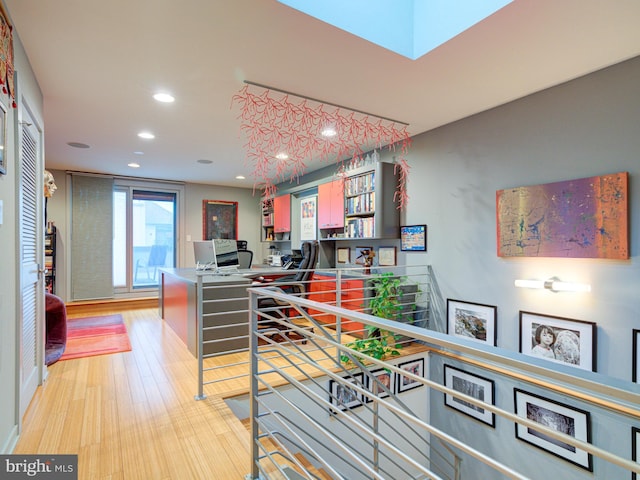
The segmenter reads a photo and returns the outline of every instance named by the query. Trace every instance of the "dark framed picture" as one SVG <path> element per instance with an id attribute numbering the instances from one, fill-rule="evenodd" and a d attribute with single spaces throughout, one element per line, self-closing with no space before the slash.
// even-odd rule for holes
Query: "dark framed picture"
<path id="1" fill-rule="evenodd" d="M 367 390 L 369 390 L 373 396 L 376 396 L 380 398 L 384 398 L 389 396 L 387 390 L 393 394 L 395 391 L 395 376 L 393 372 L 383 368 L 371 371 L 371 377 L 367 377 Z M 371 403 L 372 399 L 368 397 L 367 401 Z"/>
<path id="2" fill-rule="evenodd" d="M 447 299 L 447 333 L 452 335 L 495 346 L 497 342 L 497 307 L 488 305 L 451 299 Z"/>
<path id="3" fill-rule="evenodd" d="M 632 336 L 633 334 L 633 340 L 632 371 L 632 381 L 639 384 L 640 366 L 640 329 L 633 329 Z"/>
<path id="4" fill-rule="evenodd" d="M 495 390 L 495 382 L 486 378 L 459 369 L 446 364 L 444 366 L 444 386 L 473 398 L 484 402 L 494 406 Z M 495 414 L 462 398 L 449 394 L 445 394 L 445 405 L 463 413 L 495 428 Z"/>
<path id="5" fill-rule="evenodd" d="M 329 379 L 330 403 L 342 411 L 352 409 L 362 405 L 362 395 L 355 389 L 333 379 Z M 363 386 L 364 373 L 360 372 L 343 378 L 343 380 L 348 384 Z"/>
<path id="6" fill-rule="evenodd" d="M 632 427 L 632 460 L 637 463 L 640 459 L 640 428 Z M 638 480 L 638 475 L 634 472 L 632 472 L 632 480 Z"/>
<path id="7" fill-rule="evenodd" d="M 589 412 L 538 396 L 516 388 L 514 392 L 515 410 L 516 415 L 530 420 L 556 431 L 586 442 L 591 442 L 590 416 Z M 569 444 L 540 431 L 516 423 L 516 438 L 520 439 L 552 454 L 564 459 L 589 471 L 593 471 L 592 455 Z"/>
<path id="8" fill-rule="evenodd" d="M 237 239 L 238 223 L 238 202 L 231 201 L 209 200 L 203 200 L 203 240 L 220 239 Z"/>
<path id="9" fill-rule="evenodd" d="M 400 227 L 401 247 L 401 251 L 427 252 L 427 225 L 408 225 Z"/>
<path id="10" fill-rule="evenodd" d="M 5 175 L 6 171 L 7 164 L 6 155 L 7 123 L 7 109 L 1 101 L 0 104 L 0 174 Z"/>
<path id="11" fill-rule="evenodd" d="M 423 383 L 411 377 L 398 373 L 396 380 L 396 390 L 398 394 L 424 385 Z M 417 359 L 399 364 L 398 368 L 423 379 L 424 375 L 424 358 Z"/>
<path id="12" fill-rule="evenodd" d="M 396 246 L 391 246 L 389 247 L 379 247 L 378 252 L 378 266 L 396 266 Z"/>
<path id="13" fill-rule="evenodd" d="M 544 315 L 530 312 L 520 311 L 520 352 L 526 355 L 542 358 L 558 363 L 569 365 L 596 372 L 596 323 L 559 317 Z"/>

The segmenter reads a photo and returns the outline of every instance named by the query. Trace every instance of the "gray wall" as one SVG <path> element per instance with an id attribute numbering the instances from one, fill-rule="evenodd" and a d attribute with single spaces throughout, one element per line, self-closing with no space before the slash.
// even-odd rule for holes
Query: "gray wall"
<path id="1" fill-rule="evenodd" d="M 440 296 L 434 307 L 436 316 L 431 323 L 436 330 L 445 331 L 446 298 L 498 306 L 497 346 L 517 352 L 519 347 L 519 310 L 597 322 L 597 365 L 602 383 L 614 378 L 630 381 L 632 373 L 632 328 L 640 328 L 640 305 L 639 299 L 640 173 L 640 57 L 603 70 L 415 137 L 408 158 L 412 169 L 409 184 L 410 203 L 406 213 L 406 223 L 426 223 L 428 227 L 428 253 L 407 255 L 407 263 L 432 265 Z M 581 178 L 622 171 L 630 172 L 630 259 L 622 261 L 594 259 L 542 258 L 499 258 L 496 253 L 495 195 L 498 189 Z M 531 478 L 583 478 L 588 473 L 514 438 L 514 425 L 509 422 L 498 422 L 496 431 L 460 416 L 444 407 L 441 395 L 433 394 L 431 416 L 435 424 L 474 444 L 484 445 L 510 463 L 523 465 Z M 606 443 L 623 455 L 630 456 L 630 424 L 640 425 L 640 419 L 628 420 L 624 429 L 613 426 L 607 434 L 602 426 L 609 421 L 600 410 L 592 416 L 595 444 Z M 592 293 L 575 294 L 517 289 L 512 283 L 519 278 L 545 279 L 554 276 L 563 280 L 591 283 Z M 497 403 L 504 408 L 513 409 L 513 384 L 501 380 L 496 386 Z M 602 463 L 596 462 L 596 478 L 627 478 L 602 469 Z M 433 361 L 431 373 L 438 379 L 442 379 L 441 362 Z M 464 478 L 496 478 L 470 474 Z M 465 468 L 475 468 L 468 461 Z M 587 405 L 580 408 L 594 410 Z"/>

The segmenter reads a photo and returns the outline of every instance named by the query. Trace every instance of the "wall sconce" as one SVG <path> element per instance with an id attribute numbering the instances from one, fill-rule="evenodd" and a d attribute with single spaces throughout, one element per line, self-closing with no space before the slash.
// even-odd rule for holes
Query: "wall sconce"
<path id="1" fill-rule="evenodd" d="M 546 280 L 530 280 L 518 279 L 514 281 L 514 286 L 522 288 L 546 289 L 555 293 L 563 291 L 568 292 L 590 292 L 592 287 L 588 284 L 565 282 L 560 281 L 554 277 Z"/>

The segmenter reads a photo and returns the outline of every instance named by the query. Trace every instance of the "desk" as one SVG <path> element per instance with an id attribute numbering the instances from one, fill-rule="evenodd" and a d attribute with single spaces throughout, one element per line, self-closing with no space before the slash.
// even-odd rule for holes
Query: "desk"
<path id="1" fill-rule="evenodd" d="M 204 341 L 230 338 L 228 341 L 205 344 L 204 355 L 245 348 L 248 348 L 248 296 L 246 289 L 252 284 L 252 279 L 241 275 L 215 275 L 204 272 L 196 272 L 195 268 L 164 268 L 159 270 L 160 274 L 159 295 L 159 309 L 161 318 L 170 326 L 187 346 L 189 350 L 194 356 L 198 355 L 197 317 L 201 308 L 204 316 L 204 327 L 217 327 L 214 329 L 205 331 Z M 264 266 L 240 272 L 273 277 L 289 275 L 295 272 L 277 267 Z M 203 275 L 203 287 L 220 287 L 218 288 L 204 288 L 203 299 L 199 299 L 197 293 L 197 280 L 199 275 Z M 208 300 L 229 300 L 216 303 Z M 210 315 L 224 312 L 230 312 L 224 315 Z M 242 337 L 244 338 L 230 339 L 233 337 Z"/>

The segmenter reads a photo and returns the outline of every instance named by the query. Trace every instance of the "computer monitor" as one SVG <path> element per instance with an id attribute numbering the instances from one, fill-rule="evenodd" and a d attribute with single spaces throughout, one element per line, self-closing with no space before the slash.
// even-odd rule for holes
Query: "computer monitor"
<path id="1" fill-rule="evenodd" d="M 220 272 L 237 270 L 239 266 L 238 249 L 236 240 L 224 239 L 213 239 L 212 242 L 215 261 L 217 271 Z"/>
<path id="2" fill-rule="evenodd" d="M 194 256 L 196 264 L 196 268 L 202 270 L 214 270 L 216 266 L 216 260 L 215 258 L 213 242 L 209 240 L 209 241 L 193 241 L 194 251 Z"/>

